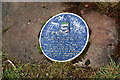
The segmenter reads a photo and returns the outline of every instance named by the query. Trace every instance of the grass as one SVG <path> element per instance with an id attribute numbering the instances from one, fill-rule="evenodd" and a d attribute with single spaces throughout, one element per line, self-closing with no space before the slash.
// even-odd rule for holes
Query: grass
<path id="1" fill-rule="evenodd" d="M 15 68 L 9 63 L 3 62 L 3 69 L 4 67 L 3 73 L 4 71 L 3 76 L 3 78 L 15 79 L 16 78 L 27 78 L 31 79 L 36 78 L 120 78 L 120 65 L 116 65 L 116 63 L 111 59 L 109 60 L 111 60 L 109 65 L 103 66 L 101 68 L 94 70 L 96 69 L 86 68 L 74 67 L 71 62 L 62 63 L 56 62 L 51 62 L 47 61 L 49 62 L 45 64 L 26 64 L 19 62 L 18 61 L 13 64 L 15 64 Z"/>
<path id="2" fill-rule="evenodd" d="M 0 59 L 2 59 L 2 54 L 3 54 L 0 50 Z"/>
<path id="3" fill-rule="evenodd" d="M 22 63 L 17 63 L 16 68 L 16 69 L 12 67 L 11 68 L 9 64 L 5 65 L 4 66 L 4 72 L 3 77 L 6 78 L 62 78 L 63 76 L 62 77 L 63 73 L 63 70 L 67 71 L 67 68 L 66 70 L 64 69 L 66 64 L 60 63 L 53 63 L 49 62 L 48 64 L 22 64 L 24 63 L 20 64 Z"/>
<path id="4" fill-rule="evenodd" d="M 110 61 L 109 65 L 104 66 L 100 68 L 98 72 L 95 73 L 94 78 L 120 78 L 120 65 L 116 65 L 116 64 L 110 57 Z"/>
<path id="5" fill-rule="evenodd" d="M 0 80 L 1 80 L 2 76 L 2 52 L 0 50 Z"/>

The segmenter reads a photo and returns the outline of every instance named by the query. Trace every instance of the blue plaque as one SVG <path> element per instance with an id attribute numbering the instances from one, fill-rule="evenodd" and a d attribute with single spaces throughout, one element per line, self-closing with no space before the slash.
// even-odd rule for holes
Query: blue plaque
<path id="1" fill-rule="evenodd" d="M 46 22 L 46 24 L 44 25 L 40 34 L 40 36 L 39 40 L 40 46 L 42 49 L 43 54 L 48 58 L 53 61 L 62 62 L 70 61 L 71 60 L 75 58 L 81 54 L 85 48 L 87 44 L 89 36 L 89 32 L 88 27 L 85 21 L 79 16 L 75 14 L 71 13 L 62 13 L 58 14 L 54 16 Z"/>

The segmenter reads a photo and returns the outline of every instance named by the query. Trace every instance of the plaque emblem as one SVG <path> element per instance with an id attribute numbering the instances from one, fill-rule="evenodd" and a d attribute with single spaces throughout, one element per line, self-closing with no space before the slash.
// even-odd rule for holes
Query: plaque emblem
<path id="1" fill-rule="evenodd" d="M 42 49 L 43 54 L 48 58 L 53 61 L 62 62 L 64 62 L 72 60 L 79 56 L 83 51 L 85 48 L 87 44 L 89 36 L 89 32 L 88 27 L 85 21 L 79 16 L 75 14 L 71 13 L 62 13 L 58 14 L 49 19 L 43 27 L 40 33 L 40 37 L 39 40 L 40 46 Z"/>
<path id="2" fill-rule="evenodd" d="M 61 30 L 60 31 L 64 33 L 68 33 L 69 31 L 69 23 L 67 22 L 62 22 L 61 25 Z"/>

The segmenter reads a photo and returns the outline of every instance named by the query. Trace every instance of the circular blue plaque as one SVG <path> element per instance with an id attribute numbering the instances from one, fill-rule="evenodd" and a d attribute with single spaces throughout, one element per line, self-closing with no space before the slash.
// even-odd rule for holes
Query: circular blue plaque
<path id="1" fill-rule="evenodd" d="M 54 16 L 46 22 L 46 24 L 44 25 L 40 34 L 40 36 L 39 40 L 40 46 L 42 49 L 43 54 L 48 58 L 53 61 L 62 62 L 70 61 L 71 60 L 75 58 L 81 54 L 85 48 L 87 44 L 89 36 L 89 32 L 88 27 L 85 21 L 79 16 L 75 14 L 71 13 L 62 13 L 58 14 Z"/>

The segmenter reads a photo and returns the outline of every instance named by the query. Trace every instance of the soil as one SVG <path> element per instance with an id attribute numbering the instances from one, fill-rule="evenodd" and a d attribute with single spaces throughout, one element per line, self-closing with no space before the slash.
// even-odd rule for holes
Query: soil
<path id="1" fill-rule="evenodd" d="M 3 32 L 2 36 L 3 38 L 2 51 L 7 53 L 7 58 L 13 61 L 15 60 L 20 61 L 24 63 L 30 63 L 45 64 L 48 60 L 43 54 L 38 52 L 37 49 L 38 41 L 39 37 L 39 33 L 44 23 L 51 17 L 59 13 L 64 12 L 72 12 L 79 15 L 86 21 L 91 32 L 90 35 L 90 39 L 88 45 L 85 50 L 83 54 L 79 57 L 72 61 L 74 62 L 75 66 L 85 67 L 89 66 L 94 68 L 102 66 L 103 64 L 107 64 L 109 61 L 110 56 L 115 54 L 118 44 L 118 34 L 116 21 L 117 19 L 116 18 L 112 18 L 105 15 L 102 15 L 95 11 L 90 8 L 87 9 L 84 7 L 79 6 L 79 3 L 52 3 L 54 2 L 47 3 L 43 2 L 45 3 L 40 2 L 42 3 L 4 3 L 2 4 L 3 8 L 2 10 L 3 18 L 3 24 L 2 29 L 3 27 Z M 89 64 L 86 65 L 87 62 L 89 62 Z"/>

